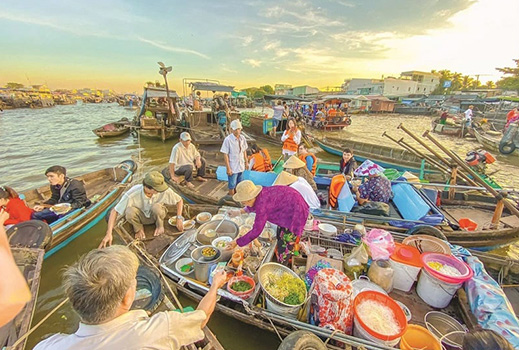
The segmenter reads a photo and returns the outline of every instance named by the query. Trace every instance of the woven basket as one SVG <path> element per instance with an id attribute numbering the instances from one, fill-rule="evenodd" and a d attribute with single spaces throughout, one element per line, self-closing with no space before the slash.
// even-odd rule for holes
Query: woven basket
<path id="1" fill-rule="evenodd" d="M 277 306 L 271 310 L 282 312 L 282 310 L 290 314 L 297 314 L 297 313 L 302 304 L 303 305 L 307 298 L 307 293 L 305 289 L 305 294 L 304 301 L 297 305 L 290 305 L 280 301 L 275 298 L 265 289 L 265 285 L 268 283 L 268 279 L 267 274 L 272 273 L 278 275 L 280 275 L 286 272 L 295 277 L 299 279 L 299 276 L 293 271 L 287 267 L 277 263 L 267 263 L 262 265 L 258 271 L 258 277 L 259 283 L 268 301 L 272 303 Z"/>
<path id="2" fill-rule="evenodd" d="M 417 248 L 421 253 L 428 252 L 440 253 L 450 255 L 452 254 L 451 250 L 448 244 L 444 241 L 436 237 L 431 236 L 427 235 L 413 235 L 404 239 L 402 243 L 405 245 L 411 246 Z"/>

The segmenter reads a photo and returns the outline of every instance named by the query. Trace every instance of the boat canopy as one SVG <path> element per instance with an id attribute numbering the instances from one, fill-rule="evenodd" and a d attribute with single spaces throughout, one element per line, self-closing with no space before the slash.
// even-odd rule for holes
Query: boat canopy
<path id="1" fill-rule="evenodd" d="M 218 84 L 211 82 L 192 82 L 188 84 L 192 87 L 192 90 L 206 91 L 221 92 L 227 92 L 232 93 L 234 90 L 234 86 L 227 86 Z"/>
<path id="2" fill-rule="evenodd" d="M 143 99 L 144 100 L 147 98 L 165 98 L 167 97 L 167 93 L 165 88 L 148 87 L 149 88 L 145 88 Z M 171 98 L 179 98 L 179 95 L 173 90 L 169 90 L 169 94 Z"/>
<path id="3" fill-rule="evenodd" d="M 275 100 L 294 101 L 305 101 L 306 99 L 297 96 L 289 95 L 272 95 L 266 94 L 265 96 L 264 94 L 264 99 L 268 101 L 271 100 Z"/>

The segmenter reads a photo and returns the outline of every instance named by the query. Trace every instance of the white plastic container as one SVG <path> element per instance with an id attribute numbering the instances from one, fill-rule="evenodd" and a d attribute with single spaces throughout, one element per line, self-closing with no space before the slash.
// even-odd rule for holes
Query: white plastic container
<path id="1" fill-rule="evenodd" d="M 397 345 L 400 341 L 400 337 L 393 340 L 387 341 L 382 340 L 373 336 L 366 331 L 360 324 L 355 317 L 354 319 L 353 336 L 364 339 L 369 340 L 375 343 L 384 345 L 389 347 L 393 347 Z"/>
<path id="2" fill-rule="evenodd" d="M 393 284 L 393 288 L 406 292 L 410 291 L 414 283 L 417 279 L 421 268 L 401 263 L 394 260 L 390 258 L 390 264 L 394 271 Z"/>
<path id="3" fill-rule="evenodd" d="M 423 264 L 421 260 L 421 254 L 417 248 L 396 243 L 395 251 L 394 251 L 390 258 L 390 264 L 394 271 L 393 280 L 393 288 L 406 292 L 409 292 L 417 278 Z"/>
<path id="4" fill-rule="evenodd" d="M 430 274 L 423 268 L 418 281 L 416 290 L 421 299 L 425 301 L 429 305 L 436 308 L 443 308 L 448 305 L 457 291 L 461 287 L 463 283 L 454 284 L 439 280 Z"/>

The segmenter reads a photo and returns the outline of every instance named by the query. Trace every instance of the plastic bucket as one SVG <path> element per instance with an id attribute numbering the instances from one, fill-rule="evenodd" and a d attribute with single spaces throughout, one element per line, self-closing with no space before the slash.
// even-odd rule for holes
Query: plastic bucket
<path id="1" fill-rule="evenodd" d="M 465 263 L 459 260 L 452 255 L 448 255 L 436 253 L 425 253 L 420 257 L 423 263 L 424 269 L 428 271 L 430 275 L 431 275 L 442 281 L 452 284 L 457 284 L 465 282 L 473 277 L 473 272 L 471 268 Z M 461 274 L 458 276 L 454 276 L 446 275 L 434 269 L 427 264 L 431 262 L 437 262 L 443 265 L 448 265 L 456 269 Z"/>
<path id="2" fill-rule="evenodd" d="M 413 350 L 417 349 L 426 350 L 441 350 L 441 345 L 437 338 L 430 332 L 426 328 L 416 325 L 408 325 L 407 330 L 401 338 L 400 343 L 400 350 Z"/>
<path id="3" fill-rule="evenodd" d="M 393 288 L 406 292 L 410 291 L 415 281 L 416 281 L 421 268 L 401 263 L 390 259 L 390 264 L 394 271 L 393 284 Z"/>
<path id="4" fill-rule="evenodd" d="M 478 226 L 477 223 L 468 218 L 461 218 L 458 222 L 460 228 L 465 229 L 469 231 L 474 231 L 477 227 Z"/>
<path id="5" fill-rule="evenodd" d="M 405 333 L 407 326 L 407 320 L 405 314 L 400 306 L 390 297 L 382 293 L 374 291 L 366 291 L 358 294 L 354 301 L 353 309 L 354 313 L 354 328 L 353 332 L 354 336 L 358 337 L 391 347 L 395 346 L 400 341 L 400 337 Z M 402 329 L 399 333 L 392 335 L 386 335 L 379 333 L 374 330 L 360 318 L 357 309 L 360 304 L 368 300 L 375 301 L 391 309 L 397 322 Z"/>
<path id="6" fill-rule="evenodd" d="M 241 276 L 237 276 L 233 277 L 228 281 L 227 285 L 227 289 L 230 293 L 239 297 L 245 300 L 249 298 L 254 291 L 255 289 L 255 281 L 250 277 L 243 275 Z M 251 289 L 247 291 L 241 292 L 236 291 L 231 288 L 231 286 L 235 283 L 240 281 L 243 281 L 248 283 L 251 285 Z"/>
<path id="7" fill-rule="evenodd" d="M 443 308 L 449 305 L 449 304 L 456 292 L 462 285 L 463 283 L 452 284 L 441 280 L 433 276 L 424 268 L 417 283 L 416 291 L 420 298 L 429 305 L 436 308 Z"/>

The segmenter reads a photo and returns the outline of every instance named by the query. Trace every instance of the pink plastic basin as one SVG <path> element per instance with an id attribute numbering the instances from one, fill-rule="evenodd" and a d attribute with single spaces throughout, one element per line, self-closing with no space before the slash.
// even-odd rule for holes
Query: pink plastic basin
<path id="1" fill-rule="evenodd" d="M 453 284 L 457 284 L 465 282 L 473 277 L 473 272 L 471 268 L 465 263 L 459 260 L 451 255 L 447 255 L 439 253 L 423 253 L 421 257 L 423 264 L 424 269 L 430 274 L 436 278 L 442 281 Z M 448 265 L 456 269 L 460 272 L 461 276 L 451 276 L 443 274 L 429 266 L 427 262 L 438 262 L 444 265 Z"/>

